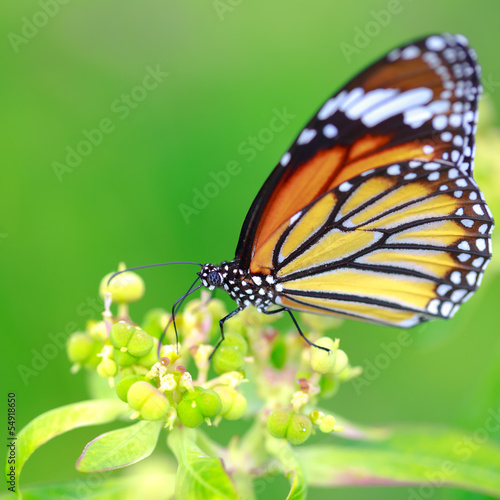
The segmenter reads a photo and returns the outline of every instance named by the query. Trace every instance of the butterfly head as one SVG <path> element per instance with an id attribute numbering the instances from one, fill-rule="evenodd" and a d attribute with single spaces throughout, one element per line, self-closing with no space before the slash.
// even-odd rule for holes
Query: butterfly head
<path id="1" fill-rule="evenodd" d="M 224 282 L 224 276 L 220 268 L 212 264 L 204 264 L 201 270 L 198 274 L 200 278 L 203 285 L 210 290 L 213 290 L 217 287 L 223 286 Z"/>

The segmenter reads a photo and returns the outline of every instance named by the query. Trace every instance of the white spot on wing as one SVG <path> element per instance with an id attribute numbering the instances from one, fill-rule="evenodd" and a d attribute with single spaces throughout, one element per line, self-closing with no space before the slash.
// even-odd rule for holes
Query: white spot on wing
<path id="1" fill-rule="evenodd" d="M 353 187 L 352 184 L 347 181 L 346 181 L 341 184 L 340 184 L 338 189 L 342 192 L 346 192 L 350 190 Z"/>
<path id="2" fill-rule="evenodd" d="M 447 294 L 452 288 L 452 286 L 450 285 L 445 284 L 441 284 L 437 287 L 437 291 L 436 289 L 438 295 L 443 296 Z"/>
<path id="3" fill-rule="evenodd" d="M 475 243 L 478 250 L 482 252 L 485 251 L 486 247 L 486 242 L 485 240 L 481 238 L 482 239 L 477 239 Z"/>
<path id="4" fill-rule="evenodd" d="M 451 296 L 451 300 L 454 302 L 460 302 L 466 294 L 467 292 L 467 290 L 461 289 L 454 291 Z"/>
<path id="5" fill-rule="evenodd" d="M 358 119 L 364 114 L 372 107 L 377 104 L 393 96 L 398 93 L 398 89 L 377 89 L 367 93 L 362 99 L 360 99 L 348 109 L 346 111 L 346 116 L 352 119 Z"/>
<path id="6" fill-rule="evenodd" d="M 430 50 L 435 51 L 442 51 L 447 45 L 446 41 L 443 37 L 434 35 L 435 36 L 430 36 L 425 42 L 426 47 Z"/>
<path id="7" fill-rule="evenodd" d="M 290 161 L 291 157 L 291 156 L 290 152 L 286 152 L 282 157 L 280 161 L 281 165 L 283 166 L 287 166 Z"/>
<path id="8" fill-rule="evenodd" d="M 393 165 L 389 167 L 388 166 L 387 173 L 390 175 L 398 175 L 402 172 L 401 171 L 400 165 Z"/>
<path id="9" fill-rule="evenodd" d="M 305 128 L 307 129 L 302 130 L 297 140 L 297 144 L 301 145 L 306 144 L 308 144 L 317 134 L 316 130 L 312 129 L 309 129 Z"/>
<path id="10" fill-rule="evenodd" d="M 317 116 L 319 120 L 324 120 L 331 117 L 335 112 L 337 112 L 340 106 L 343 102 L 347 95 L 347 91 L 344 90 L 339 94 L 335 97 L 328 100 L 323 106 L 318 113 Z"/>
<path id="11" fill-rule="evenodd" d="M 338 130 L 336 126 L 332 124 L 327 124 L 323 129 L 323 135 L 328 138 L 332 138 L 338 135 Z"/>
<path id="12" fill-rule="evenodd" d="M 301 211 L 297 213 L 290 218 L 290 223 L 291 225 L 295 223 L 301 216 L 302 215 L 302 211 Z"/>
<path id="13" fill-rule="evenodd" d="M 428 312 L 430 312 L 431 314 L 435 314 L 437 315 L 439 313 L 438 309 L 440 305 L 440 301 L 438 299 L 434 299 L 430 301 L 427 307 Z"/>
<path id="14" fill-rule="evenodd" d="M 466 275 L 466 279 L 469 285 L 472 286 L 475 284 L 477 276 L 477 273 L 473 271 L 471 271 Z"/>
<path id="15" fill-rule="evenodd" d="M 433 98 L 433 92 L 429 88 L 423 87 L 422 87 L 406 91 L 398 95 L 386 103 L 368 112 L 362 116 L 361 121 L 368 127 L 372 127 L 382 122 L 387 119 L 404 112 L 416 106 L 427 104 Z"/>

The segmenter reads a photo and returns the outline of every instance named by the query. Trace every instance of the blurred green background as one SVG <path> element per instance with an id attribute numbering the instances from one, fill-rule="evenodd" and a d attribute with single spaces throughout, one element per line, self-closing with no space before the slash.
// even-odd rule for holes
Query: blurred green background
<path id="1" fill-rule="evenodd" d="M 2 162 L 0 248 L 4 392 L 17 392 L 19 429 L 37 415 L 52 408 L 87 398 L 82 373 L 71 377 L 64 349 L 46 347 L 101 313 L 96 297 L 99 280 L 122 260 L 129 266 L 185 259 L 212 263 L 232 258 L 243 219 L 261 184 L 305 123 L 327 97 L 362 68 L 395 46 L 435 31 L 463 32 L 479 54 L 490 104 L 488 111 L 493 125 L 500 125 L 494 114 L 500 107 L 500 70 L 498 25 L 500 6 L 498 1 L 363 0 L 358 2 L 279 0 L 275 1 L 225 0 L 212 2 L 110 1 L 27 1 L 2 3 L 1 36 Z M 428 324 L 412 331 L 413 342 L 385 369 L 359 392 L 349 384 L 329 403 L 332 410 L 355 421 L 372 424 L 419 421 L 455 425 L 473 430 L 481 428 L 489 411 L 500 411 L 500 345 L 498 331 L 499 264 L 493 262 L 479 292 L 451 321 Z M 55 439 L 36 453 L 24 469 L 23 484 L 78 477 L 73 464 L 87 441 L 107 428 L 78 430 Z M 156 306 L 169 307 L 194 279 L 195 268 L 182 266 L 142 271 L 147 287 L 146 297 L 130 311 L 138 321 L 144 312 Z M 399 334 L 399 330 L 346 321 L 336 333 L 353 363 L 367 366 Z M 496 160 L 495 132 L 490 130 L 476 175 L 493 210 L 498 212 L 500 171 Z M 335 490 L 336 499 L 408 498 L 408 488 Z M 229 162 L 236 170 L 203 208 L 192 199 L 213 180 L 210 174 L 225 170 Z M 276 111 L 285 109 L 292 117 L 282 131 L 251 147 L 250 138 L 267 126 Z M 77 148 L 87 133 L 98 143 L 87 150 L 80 144 L 82 159 L 69 170 L 54 169 L 54 162 L 65 163 L 69 148 Z M 478 499 L 484 496 L 437 488 L 432 499 Z M 346 57 L 343 50 L 372 22 L 365 46 Z M 261 498 L 283 498 L 287 482 L 275 480 Z M 398 12 L 374 29 L 374 18 L 392 5 Z M 313 488 L 309 499 L 331 498 L 334 493 Z M 53 359 L 41 361 L 42 351 Z M 156 71 L 156 80 L 145 76 Z M 101 126 L 107 133 L 94 132 Z"/>

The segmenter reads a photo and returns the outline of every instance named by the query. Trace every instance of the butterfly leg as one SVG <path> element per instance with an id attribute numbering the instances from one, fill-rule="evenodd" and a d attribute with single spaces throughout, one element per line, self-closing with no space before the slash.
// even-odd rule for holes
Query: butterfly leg
<path id="1" fill-rule="evenodd" d="M 219 321 L 220 330 L 221 334 L 221 338 L 214 348 L 209 358 L 209 362 L 210 361 L 218 348 L 222 342 L 223 342 L 224 338 L 223 326 L 226 321 L 240 312 L 245 308 L 241 307 L 238 307 L 238 308 L 229 313 L 229 314 L 220 320 Z"/>
<path id="2" fill-rule="evenodd" d="M 171 317 L 167 323 L 159 339 L 157 351 L 158 357 L 160 357 L 160 352 L 164 337 L 165 337 L 167 330 L 171 323 L 173 323 L 174 327 L 176 342 L 176 352 L 179 353 L 179 345 L 178 334 L 175 317 L 185 299 L 192 293 L 201 287 L 201 285 L 194 287 L 199 279 L 198 277 L 185 294 L 175 301 L 172 307 L 172 312 Z"/>
<path id="3" fill-rule="evenodd" d="M 264 314 L 270 315 L 282 312 L 287 312 L 291 318 L 296 327 L 298 332 L 303 339 L 310 345 L 317 348 L 330 352 L 328 348 L 318 345 L 312 342 L 305 336 L 300 327 L 292 312 L 289 308 L 284 307 L 279 309 L 271 311 L 264 311 Z"/>

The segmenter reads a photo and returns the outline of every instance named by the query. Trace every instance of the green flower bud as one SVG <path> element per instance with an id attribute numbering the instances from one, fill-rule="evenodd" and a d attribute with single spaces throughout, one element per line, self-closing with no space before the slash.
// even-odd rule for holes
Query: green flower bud
<path id="1" fill-rule="evenodd" d="M 298 445 L 304 443 L 310 436 L 312 429 L 312 423 L 310 419 L 306 416 L 301 414 L 294 413 L 292 417 L 289 425 L 287 430 L 286 437 L 289 443 L 293 445 Z"/>
<path id="2" fill-rule="evenodd" d="M 267 427 L 268 431 L 273 437 L 278 438 L 285 438 L 292 418 L 293 412 L 289 409 L 278 409 L 272 411 L 268 418 L 267 423 Z"/>
<path id="3" fill-rule="evenodd" d="M 177 414 L 182 424 L 186 427 L 195 428 L 202 424 L 205 418 L 198 404 L 197 399 L 200 394 L 202 388 L 194 388 L 197 389 L 201 389 L 198 391 L 187 391 L 182 399 L 177 406 Z"/>
<path id="4" fill-rule="evenodd" d="M 145 420 L 160 420 L 166 415 L 170 407 L 170 404 L 167 398 L 159 391 L 146 381 L 137 381 L 129 389 L 127 395 L 127 401 L 130 407 L 140 412 L 141 417 Z"/>
<path id="5" fill-rule="evenodd" d="M 240 350 L 243 356 L 246 356 L 248 351 L 248 344 L 246 339 L 240 333 L 232 332 L 225 333 L 225 338 L 222 345 L 235 347 Z"/>
<path id="6" fill-rule="evenodd" d="M 113 325 L 110 331 L 110 341 L 113 346 L 118 349 L 122 348 L 127 346 L 134 333 L 136 329 L 134 326 L 129 324 L 124 321 L 120 321 Z"/>
<path id="7" fill-rule="evenodd" d="M 170 404 L 167 398 L 160 392 L 156 390 L 156 391 L 151 397 L 147 399 L 143 405 L 140 410 L 140 414 L 142 419 L 152 421 L 161 420 L 168 412 L 170 408 Z"/>
<path id="8" fill-rule="evenodd" d="M 133 326 L 123 321 L 121 321 L 113 325 L 110 332 L 110 341 L 115 348 L 124 354 L 128 354 L 135 358 L 141 358 L 150 353 L 154 345 L 154 341 L 152 337 L 144 331 Z M 130 358 L 125 356 L 116 360 L 120 365 L 123 360 L 129 364 Z M 136 360 L 130 362 L 131 365 Z M 122 366 L 127 366 L 127 364 L 122 364 Z"/>
<path id="9" fill-rule="evenodd" d="M 218 395 L 221 401 L 222 406 L 221 411 L 222 416 L 231 409 L 232 404 L 233 400 L 233 396 L 234 390 L 224 386 L 217 386 L 213 389 Z"/>
<path id="10" fill-rule="evenodd" d="M 127 352 L 123 352 L 119 349 L 114 348 L 113 351 L 113 357 L 118 366 L 123 367 L 130 366 L 137 362 L 137 358 L 131 355 Z"/>
<path id="11" fill-rule="evenodd" d="M 104 321 L 96 321 L 92 320 L 87 323 L 86 330 L 91 337 L 101 342 L 105 342 L 108 338 L 108 334 L 106 325 Z"/>
<path id="12" fill-rule="evenodd" d="M 335 418 L 331 415 L 327 415 L 322 418 L 320 423 L 319 426 L 320 431 L 324 433 L 329 433 L 335 430 L 336 426 L 336 422 Z"/>
<path id="13" fill-rule="evenodd" d="M 89 335 L 80 332 L 76 332 L 71 335 L 68 339 L 66 347 L 69 360 L 73 363 L 83 364 L 89 359 L 94 352 L 95 342 Z"/>
<path id="14" fill-rule="evenodd" d="M 106 378 L 110 378 L 116 376 L 118 369 L 117 364 L 112 360 L 108 358 L 103 358 L 97 367 L 97 372 L 100 377 Z"/>
<path id="15" fill-rule="evenodd" d="M 247 401 L 244 396 L 233 388 L 222 386 L 218 386 L 214 388 L 214 390 L 220 398 L 222 407 L 220 413 L 221 416 L 228 420 L 237 420 L 243 416 L 247 408 Z"/>
<path id="16" fill-rule="evenodd" d="M 138 360 L 138 364 L 145 367 L 149 369 L 158 361 L 158 358 L 156 346 L 158 344 L 155 344 L 153 349 L 151 349 L 149 353 Z"/>
<path id="17" fill-rule="evenodd" d="M 130 407 L 136 410 L 140 410 L 145 402 L 156 390 L 152 385 L 145 381 L 136 381 L 129 389 L 127 395 L 127 401 Z"/>
<path id="18" fill-rule="evenodd" d="M 154 343 L 153 338 L 149 334 L 142 330 L 136 329 L 133 333 L 128 343 L 127 347 L 128 351 L 131 355 L 139 358 L 145 356 L 152 350 Z"/>
<path id="19" fill-rule="evenodd" d="M 122 378 L 116 385 L 116 392 L 118 396 L 123 402 L 127 402 L 127 394 L 131 386 L 136 382 L 141 381 L 145 381 L 145 375 L 139 374 L 130 374 L 132 375 L 127 375 Z"/>
<path id="20" fill-rule="evenodd" d="M 342 350 L 338 349 L 336 353 L 336 356 L 335 365 L 333 369 L 333 373 L 335 374 L 339 374 L 341 372 L 348 366 L 349 362 L 347 354 Z"/>
<path id="21" fill-rule="evenodd" d="M 336 351 L 338 344 L 329 337 L 323 337 L 314 342 L 319 346 L 325 347 L 330 350 L 329 352 L 319 348 L 311 347 L 310 354 L 310 365 L 313 370 L 319 373 L 325 374 L 333 371 L 336 360 Z"/>
<path id="22" fill-rule="evenodd" d="M 214 370 L 219 374 L 222 374 L 227 372 L 239 370 L 244 365 L 244 355 L 237 346 L 226 345 L 222 344 L 215 353 L 212 360 Z"/>
<path id="23" fill-rule="evenodd" d="M 230 420 L 236 420 L 242 417 L 246 411 L 247 407 L 247 399 L 239 392 L 234 390 L 233 394 L 232 403 L 229 409 L 222 415 L 225 419 Z"/>
<path id="24" fill-rule="evenodd" d="M 113 303 L 129 303 L 139 300 L 144 295 L 145 287 L 143 280 L 140 276 L 133 272 L 126 272 L 115 276 L 108 286 L 108 281 L 113 273 L 107 274 L 102 280 L 100 284 L 99 291 L 101 298 L 104 298 L 105 293 L 110 292 Z M 125 266 L 120 266 L 119 269 Z"/>
<path id="25" fill-rule="evenodd" d="M 215 391 L 211 390 L 204 390 L 198 397 L 196 400 L 199 408 L 204 417 L 209 418 L 213 418 L 220 414 L 222 408 L 222 404 L 221 400 L 219 396 Z"/>

